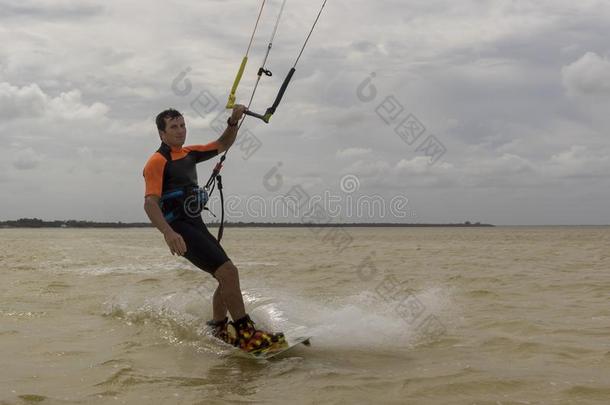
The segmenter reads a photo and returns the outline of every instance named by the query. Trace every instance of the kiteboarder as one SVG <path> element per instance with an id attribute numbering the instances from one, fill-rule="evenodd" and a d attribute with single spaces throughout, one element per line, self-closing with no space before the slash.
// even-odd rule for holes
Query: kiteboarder
<path id="1" fill-rule="evenodd" d="M 184 146 L 186 140 L 187 130 L 183 115 L 175 109 L 167 109 L 156 116 L 156 126 L 162 143 L 158 150 L 149 158 L 144 168 L 145 192 L 144 209 L 152 224 L 162 233 L 171 253 L 184 257 L 199 268 L 209 273 L 219 282 L 212 299 L 213 319 L 207 323 L 212 327 L 214 336 L 246 351 L 262 350 L 284 340 L 283 333 L 272 333 L 258 329 L 246 312 L 240 286 L 238 270 L 228 256 L 218 240 L 209 232 L 201 217 L 201 213 L 205 208 L 208 197 L 208 189 L 198 187 L 196 164 L 209 159 L 229 149 L 236 139 L 240 121 L 246 111 L 246 106 L 235 104 L 227 121 L 227 128 L 217 140 L 203 145 Z M 233 321 L 228 321 L 227 310 Z"/>

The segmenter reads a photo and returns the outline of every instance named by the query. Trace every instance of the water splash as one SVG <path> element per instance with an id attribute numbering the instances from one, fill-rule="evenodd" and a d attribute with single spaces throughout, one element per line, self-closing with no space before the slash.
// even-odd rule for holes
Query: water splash
<path id="1" fill-rule="evenodd" d="M 274 290 L 275 297 L 270 297 L 270 290 L 245 290 L 244 296 L 248 312 L 258 324 L 270 330 L 288 332 L 294 336 L 306 334 L 314 337 L 317 346 L 333 348 L 394 350 L 398 347 L 407 348 L 439 337 L 431 335 L 416 322 L 408 323 L 397 310 L 398 301 L 385 301 L 373 292 L 367 291 L 353 296 L 318 299 L 300 297 Z M 153 323 L 161 328 L 160 333 L 173 343 L 195 342 L 210 337 L 204 322 L 211 316 L 211 293 L 194 289 L 182 292 L 174 292 L 148 299 L 139 304 L 125 296 L 119 297 L 107 302 L 104 314 L 122 319 L 131 324 L 142 324 Z M 437 286 L 412 295 L 422 304 L 425 311 L 422 316 L 433 316 L 441 322 L 450 318 L 451 301 L 448 292 Z"/>

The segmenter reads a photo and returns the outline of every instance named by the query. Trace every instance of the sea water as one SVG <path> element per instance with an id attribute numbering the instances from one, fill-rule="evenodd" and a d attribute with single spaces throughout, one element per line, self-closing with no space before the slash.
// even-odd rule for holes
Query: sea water
<path id="1" fill-rule="evenodd" d="M 223 245 L 239 270 L 247 308 L 258 321 L 277 331 L 304 326 L 313 337 L 311 347 L 301 346 L 271 361 L 258 361 L 237 356 L 234 350 L 217 342 L 206 333 L 205 323 L 211 316 L 211 296 L 216 285 L 214 279 L 168 251 L 160 234 L 155 229 L 0 229 L 0 403 L 133 404 L 260 403 L 515 404 L 610 404 L 610 227 L 499 227 L 495 228 L 344 228 L 339 231 L 326 228 L 226 228 Z"/>

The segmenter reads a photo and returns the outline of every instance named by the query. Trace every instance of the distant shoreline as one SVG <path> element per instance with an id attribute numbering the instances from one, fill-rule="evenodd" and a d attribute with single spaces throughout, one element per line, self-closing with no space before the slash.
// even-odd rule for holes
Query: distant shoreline
<path id="1" fill-rule="evenodd" d="M 279 228 L 285 228 L 334 227 L 494 227 L 495 225 L 476 222 L 474 223 L 467 221 L 463 223 L 434 224 L 432 223 L 327 223 L 323 224 L 313 223 L 284 223 L 262 222 L 225 222 L 225 227 L 250 227 Z M 22 219 L 11 221 L 0 221 L 0 228 L 109 228 L 148 228 L 153 226 L 150 223 L 106 222 L 82 221 L 73 220 L 61 221 L 46 221 L 35 218 L 22 218 Z M 210 227 L 218 227 L 218 222 L 205 223 Z"/>

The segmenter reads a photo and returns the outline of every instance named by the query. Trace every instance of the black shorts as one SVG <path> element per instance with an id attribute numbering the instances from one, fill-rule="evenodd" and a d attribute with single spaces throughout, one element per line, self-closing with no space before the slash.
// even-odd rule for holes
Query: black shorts
<path id="1" fill-rule="evenodd" d="M 187 250 L 184 257 L 199 268 L 213 275 L 218 268 L 225 263 L 230 260 L 222 247 L 218 241 L 209 231 L 200 216 L 193 218 L 180 218 L 175 220 L 170 224 L 173 229 L 182 236 L 186 244 Z"/>

